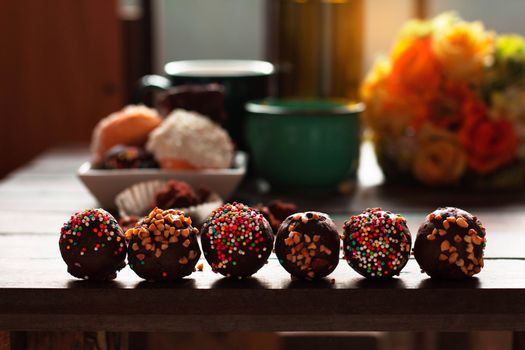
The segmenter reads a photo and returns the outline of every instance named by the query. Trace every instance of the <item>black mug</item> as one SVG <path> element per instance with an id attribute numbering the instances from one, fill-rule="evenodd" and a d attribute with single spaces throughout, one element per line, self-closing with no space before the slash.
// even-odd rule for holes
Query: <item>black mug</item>
<path id="1" fill-rule="evenodd" d="M 270 78 L 275 72 L 274 66 L 270 62 L 254 60 L 187 60 L 185 61 L 173 61 L 166 64 L 164 70 L 167 77 L 156 75 L 147 75 L 140 80 L 138 92 L 139 96 L 144 96 L 144 91 L 150 89 L 165 90 L 171 87 L 181 85 L 218 83 L 225 87 L 225 107 L 227 115 L 225 126 L 232 138 L 240 149 L 246 149 L 243 136 L 244 132 L 245 114 L 244 105 L 250 100 L 268 97 L 270 85 Z"/>

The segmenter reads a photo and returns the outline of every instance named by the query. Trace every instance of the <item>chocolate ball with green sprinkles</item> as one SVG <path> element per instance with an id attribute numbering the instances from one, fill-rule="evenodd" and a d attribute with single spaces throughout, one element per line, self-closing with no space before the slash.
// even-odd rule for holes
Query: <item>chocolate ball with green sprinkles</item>
<path id="1" fill-rule="evenodd" d="M 275 252 L 282 266 L 294 277 L 310 280 L 321 278 L 326 276 L 332 272 L 337 266 L 339 261 L 340 243 L 340 238 L 335 224 L 327 214 L 316 212 L 306 212 L 293 214 L 287 217 L 280 226 L 276 236 Z"/>
<path id="2" fill-rule="evenodd" d="M 389 211 L 385 211 L 380 208 L 372 208 L 352 217 L 344 223 L 343 244 L 344 256 L 350 266 L 361 275 L 367 278 L 388 278 L 399 275 L 409 260 L 411 245 L 411 235 L 404 217 Z"/>
<path id="3" fill-rule="evenodd" d="M 464 210 L 453 207 L 440 208 L 429 214 L 419 228 L 414 247 L 414 255 L 423 272 L 433 278 L 450 279 L 463 279 L 468 278 L 480 272 L 484 265 L 483 255 L 486 242 L 486 231 L 482 224 L 477 217 Z"/>
<path id="4" fill-rule="evenodd" d="M 129 243 L 128 248 L 128 262 L 131 269 L 140 277 L 149 281 L 174 281 L 189 275 L 195 270 L 195 266 L 201 254 L 197 238 L 198 230 L 192 226 L 192 220 L 181 211 L 172 209 L 166 210 L 155 208 L 145 217 L 139 221 L 135 227 L 127 230 L 125 235 Z"/>
<path id="5" fill-rule="evenodd" d="M 214 210 L 203 225 L 201 229 L 201 242 L 205 258 L 214 272 L 219 273 L 225 276 L 239 279 L 251 276 L 266 264 L 273 247 L 273 233 L 270 225 L 261 212 L 244 204 L 235 202 L 230 204 L 226 204 Z"/>
<path id="6" fill-rule="evenodd" d="M 59 246 L 62 257 L 68 267 L 67 271 L 76 278 L 101 281 L 114 279 L 118 271 L 125 267 L 126 249 L 125 237 L 117 222 L 111 214 L 102 209 L 88 209 L 75 213 L 63 226 L 60 233 Z"/>

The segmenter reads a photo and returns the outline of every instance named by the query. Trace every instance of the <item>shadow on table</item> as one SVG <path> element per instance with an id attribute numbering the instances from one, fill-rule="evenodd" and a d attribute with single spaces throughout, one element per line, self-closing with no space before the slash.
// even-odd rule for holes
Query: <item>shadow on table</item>
<path id="1" fill-rule="evenodd" d="M 477 277 L 473 277 L 465 280 L 441 280 L 429 278 L 422 280 L 417 288 L 424 289 L 443 289 L 466 288 L 472 288 L 472 289 L 481 287 L 480 281 Z"/>
<path id="2" fill-rule="evenodd" d="M 294 289 L 331 289 L 335 288 L 334 282 L 332 284 L 332 279 L 324 277 L 319 279 L 308 281 L 310 280 L 296 279 L 290 279 L 290 282 L 283 288 Z"/>
<path id="3" fill-rule="evenodd" d="M 405 283 L 400 278 L 378 279 L 368 279 L 363 277 L 361 278 L 355 278 L 345 287 L 349 288 L 372 289 L 405 289 L 406 287 Z"/>
<path id="4" fill-rule="evenodd" d="M 250 277 L 241 279 L 237 279 L 233 278 L 224 277 L 218 279 L 210 285 L 212 289 L 265 289 L 267 288 L 258 278 L 254 277 Z"/>
<path id="5" fill-rule="evenodd" d="M 172 281 L 142 281 L 136 284 L 135 287 L 137 289 L 196 289 L 196 281 L 192 278 L 181 278 L 183 279 Z"/>
<path id="6" fill-rule="evenodd" d="M 121 289 L 126 287 L 118 281 L 113 280 L 111 281 L 101 281 L 79 280 L 71 280 L 67 282 L 67 288 L 74 289 L 81 289 L 79 288 L 88 289 L 98 289 L 102 288 L 107 289 Z"/>

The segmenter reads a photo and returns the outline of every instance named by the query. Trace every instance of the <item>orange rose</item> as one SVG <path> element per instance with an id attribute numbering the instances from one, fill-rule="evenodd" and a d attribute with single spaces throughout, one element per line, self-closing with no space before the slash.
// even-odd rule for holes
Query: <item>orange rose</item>
<path id="1" fill-rule="evenodd" d="M 457 81 L 447 80 L 442 83 L 441 92 L 436 95 L 429 104 L 429 110 L 428 119 L 435 125 L 450 130 L 457 130 L 463 124 L 465 116 L 463 106 L 470 101 L 477 99 L 476 95 L 472 91 L 465 82 Z"/>
<path id="2" fill-rule="evenodd" d="M 464 112 L 466 120 L 458 135 L 461 143 L 466 151 L 468 158 L 468 164 L 472 169 L 481 174 L 487 174 L 495 170 L 502 165 L 508 163 L 514 159 L 519 142 L 518 136 L 515 131 L 512 124 L 507 120 L 492 120 L 488 119 L 486 104 L 480 101 L 470 101 L 464 105 Z"/>
<path id="3" fill-rule="evenodd" d="M 391 67 L 388 61 L 377 61 L 364 81 L 361 88 L 361 96 L 367 107 L 364 113 L 363 118 L 367 126 L 371 127 L 375 132 L 377 136 L 384 135 L 388 137 L 395 137 L 403 134 L 407 128 L 415 126 L 419 120 L 426 118 L 428 108 L 418 95 L 409 91 L 398 95 L 399 90 L 395 91 L 391 82 Z"/>
<path id="4" fill-rule="evenodd" d="M 390 79 L 391 87 L 390 85 L 391 92 L 400 97 L 409 94 L 417 94 L 419 98 L 426 100 L 435 95 L 438 90 L 441 81 L 442 71 L 439 63 L 432 49 L 431 37 L 415 37 L 400 40 L 393 50 L 392 55 L 392 66 Z"/>

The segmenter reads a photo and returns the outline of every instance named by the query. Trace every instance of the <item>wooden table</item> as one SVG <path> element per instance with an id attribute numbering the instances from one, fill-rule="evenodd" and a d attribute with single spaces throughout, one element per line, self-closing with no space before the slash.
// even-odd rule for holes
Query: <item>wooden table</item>
<path id="1" fill-rule="evenodd" d="M 423 190 L 388 190 L 375 186 L 363 186 L 351 197 L 314 196 L 299 203 L 305 209 L 318 209 L 330 213 L 339 224 L 351 214 L 370 206 L 381 206 L 406 214 L 413 234 L 428 211 L 440 205 L 457 205 L 476 213 L 487 227 L 488 237 L 485 268 L 477 278 L 461 282 L 434 281 L 421 274 L 415 260 L 411 259 L 399 278 L 384 282 L 367 281 L 361 278 L 342 260 L 334 273 L 326 279 L 315 283 L 292 281 L 274 257 L 253 278 L 242 281 L 232 281 L 213 274 L 207 263 L 203 272 L 196 272 L 179 283 L 165 284 L 143 282 L 128 268 L 124 269 L 113 283 L 96 283 L 77 280 L 68 275 L 58 249 L 58 232 L 63 222 L 76 210 L 94 206 L 96 202 L 75 176 L 75 171 L 87 156 L 85 148 L 49 151 L 0 183 L 0 330 L 61 330 L 156 331 L 216 331 L 375 330 L 434 330 L 445 331 L 500 330 L 525 331 L 525 208 L 522 194 L 462 195 L 446 193 L 429 193 Z M 255 201 L 260 199 L 241 193 L 238 197 Z"/>

